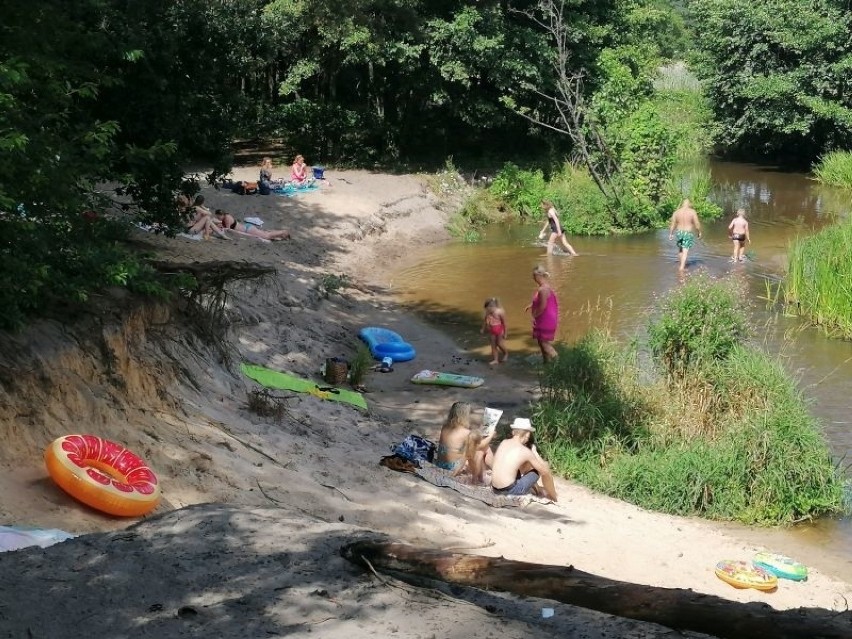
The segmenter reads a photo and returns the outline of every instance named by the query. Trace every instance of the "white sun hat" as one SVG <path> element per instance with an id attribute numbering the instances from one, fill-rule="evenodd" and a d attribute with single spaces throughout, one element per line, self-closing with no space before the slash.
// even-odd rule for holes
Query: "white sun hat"
<path id="1" fill-rule="evenodd" d="M 532 432 L 536 431 L 528 418 L 515 418 L 511 426 L 511 430 L 522 430 Z"/>

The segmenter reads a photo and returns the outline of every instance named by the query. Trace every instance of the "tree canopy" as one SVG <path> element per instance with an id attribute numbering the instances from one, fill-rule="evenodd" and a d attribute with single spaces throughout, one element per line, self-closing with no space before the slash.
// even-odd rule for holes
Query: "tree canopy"
<path id="1" fill-rule="evenodd" d="M 794 0 L 757 0 L 750 2 L 727 0 L 692 0 L 689 7 L 698 52 L 694 67 L 705 80 L 716 122 L 716 139 L 722 149 L 747 158 L 768 158 L 807 164 L 826 150 L 852 147 L 852 94 L 849 90 L 849 80 L 852 75 L 852 11 L 847 1 L 821 0 L 805 3 Z"/>

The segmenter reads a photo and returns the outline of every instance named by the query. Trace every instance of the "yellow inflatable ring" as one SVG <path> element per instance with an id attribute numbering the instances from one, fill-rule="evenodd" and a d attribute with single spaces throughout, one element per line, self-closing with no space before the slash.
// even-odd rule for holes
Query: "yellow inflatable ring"
<path id="1" fill-rule="evenodd" d="M 143 515 L 155 509 L 160 500 L 160 489 L 157 477 L 142 459 L 121 445 L 96 436 L 74 434 L 58 438 L 47 447 L 44 457 L 48 472 L 53 480 L 65 491 L 80 501 L 94 508 L 112 515 L 132 517 Z"/>
<path id="2" fill-rule="evenodd" d="M 777 577 L 762 568 L 755 566 L 750 562 L 733 560 L 723 560 L 716 564 L 715 575 L 722 580 L 737 588 L 752 588 L 763 591 L 770 591 L 777 588 Z"/>

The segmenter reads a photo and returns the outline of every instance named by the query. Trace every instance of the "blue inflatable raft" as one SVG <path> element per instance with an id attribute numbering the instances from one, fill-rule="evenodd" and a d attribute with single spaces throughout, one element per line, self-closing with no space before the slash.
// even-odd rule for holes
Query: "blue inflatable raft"
<path id="1" fill-rule="evenodd" d="M 367 344 L 373 357 L 379 361 L 388 356 L 395 362 L 403 362 L 412 360 L 416 354 L 415 349 L 409 344 L 397 333 L 388 329 L 379 327 L 365 327 L 359 331 L 358 337 Z"/>

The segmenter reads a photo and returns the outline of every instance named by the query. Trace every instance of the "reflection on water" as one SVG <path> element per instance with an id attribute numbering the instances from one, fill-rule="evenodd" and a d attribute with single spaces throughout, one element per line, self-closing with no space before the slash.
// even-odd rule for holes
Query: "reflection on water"
<path id="1" fill-rule="evenodd" d="M 464 346 L 487 358 L 487 339 L 479 333 L 484 299 L 498 296 L 507 312 L 509 351 L 538 352 L 530 333 L 530 318 L 523 311 L 535 290 L 531 272 L 536 263 L 547 267 L 560 302 L 561 319 L 558 339 L 572 343 L 593 327 L 608 324 L 614 333 L 629 339 L 640 335 L 659 295 L 678 283 L 677 252 L 665 229 L 640 235 L 600 238 L 571 237 L 580 257 L 546 256 L 536 241 L 536 222 L 525 226 L 503 225 L 490 228 L 480 244 L 454 243 L 437 249 L 423 262 L 399 275 L 396 282 L 403 300 L 450 333 Z M 835 215 L 849 215 L 850 199 L 847 193 L 818 185 L 805 176 L 731 163 L 712 163 L 713 181 L 719 185 L 715 197 L 726 213 L 719 220 L 706 223 L 703 237 L 690 252 L 688 270 L 703 268 L 715 276 L 743 278 L 752 296 L 755 324 L 761 328 L 756 338 L 770 352 L 781 356 L 790 371 L 800 379 L 804 394 L 813 400 L 813 411 L 824 423 L 836 459 L 852 461 L 852 431 L 849 414 L 849 383 L 852 371 L 852 342 L 827 339 L 816 330 L 804 328 L 798 319 L 784 316 L 783 309 L 768 307 L 767 296 L 771 297 L 786 268 L 788 243 L 797 236 L 810 234 L 832 221 Z M 817 544 L 837 558 L 832 571 L 845 570 L 847 579 L 852 580 L 852 520 L 827 521 L 783 533 L 781 538 L 808 545 Z M 726 230 L 734 210 L 745 207 L 751 228 L 752 244 L 747 247 L 748 263 L 733 265 L 727 261 L 733 249 Z"/>

